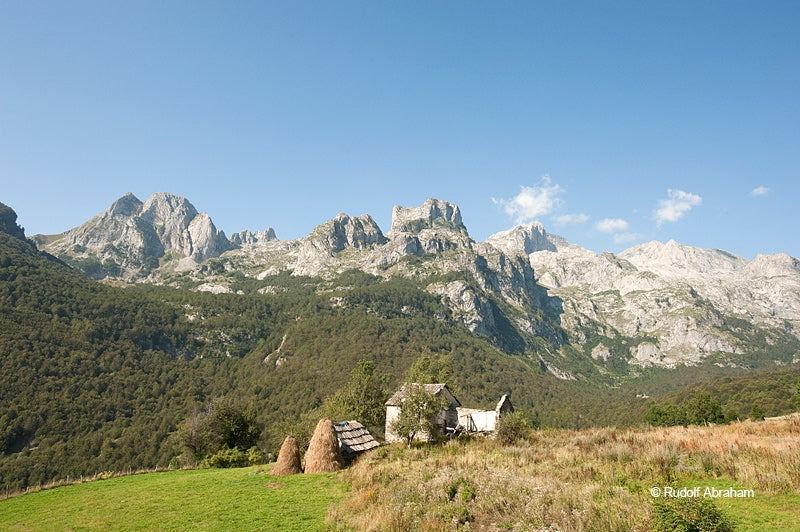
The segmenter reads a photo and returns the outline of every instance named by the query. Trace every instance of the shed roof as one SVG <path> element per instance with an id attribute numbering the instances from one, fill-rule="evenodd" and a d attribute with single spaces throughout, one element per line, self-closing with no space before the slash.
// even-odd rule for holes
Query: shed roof
<path id="1" fill-rule="evenodd" d="M 379 444 L 362 424 L 354 420 L 349 421 L 339 422 L 334 424 L 334 429 L 339 440 L 341 451 L 346 454 L 365 451 L 379 446 Z"/>
<path id="2" fill-rule="evenodd" d="M 443 393 L 451 407 L 460 407 L 461 404 L 444 383 L 439 383 L 435 384 L 422 384 L 426 392 L 435 396 Z M 385 404 L 388 406 L 401 406 L 406 397 L 407 391 L 409 385 L 416 386 L 421 386 L 417 383 L 405 383 Z"/>

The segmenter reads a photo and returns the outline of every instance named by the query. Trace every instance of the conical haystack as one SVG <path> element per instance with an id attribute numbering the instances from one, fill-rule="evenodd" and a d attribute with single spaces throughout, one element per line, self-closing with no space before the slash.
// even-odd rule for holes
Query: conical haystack
<path id="1" fill-rule="evenodd" d="M 290 475 L 302 473 L 300 449 L 296 439 L 292 436 L 288 436 L 284 441 L 280 449 L 276 463 L 271 472 L 272 475 L 279 476 Z"/>
<path id="2" fill-rule="evenodd" d="M 305 456 L 305 473 L 322 473 L 336 471 L 342 469 L 342 460 L 340 452 L 339 443 L 332 421 L 327 418 L 319 420 Z"/>

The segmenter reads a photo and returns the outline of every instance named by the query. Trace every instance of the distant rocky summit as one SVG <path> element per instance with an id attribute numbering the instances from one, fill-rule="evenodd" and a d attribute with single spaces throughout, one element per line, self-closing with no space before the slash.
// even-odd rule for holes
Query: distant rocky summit
<path id="1" fill-rule="evenodd" d="M 431 197 L 418 207 L 394 206 L 390 231 L 383 233 L 371 216 L 341 214 L 317 226 L 307 237 L 280 241 L 271 228 L 259 233 L 243 230 L 226 239 L 205 213 L 199 213 L 186 199 L 159 192 L 143 203 L 128 193 L 85 224 L 56 236 L 36 238 L 40 246 L 91 276 L 189 286 L 216 293 L 233 291 L 234 280 L 243 276 L 263 285 L 258 291 L 271 294 L 283 289 L 269 284 L 274 275 L 285 273 L 330 279 L 353 269 L 384 278 L 399 276 L 413 280 L 419 287 L 441 299 L 454 319 L 507 352 L 520 355 L 562 379 L 592 378 L 654 366 L 669 367 L 710 361 L 719 365 L 747 367 L 769 364 L 787 364 L 800 360 L 796 347 L 800 336 L 800 260 L 786 255 L 758 256 L 753 262 L 723 251 L 696 248 L 671 241 L 641 244 L 616 255 L 609 253 L 596 254 L 549 233 L 538 223 L 513 228 L 477 242 L 470 237 L 457 205 Z M 13 220 L 0 209 L 0 223 L 13 228 Z M 331 305 L 348 305 L 347 301 L 333 294 Z"/>
<path id="2" fill-rule="evenodd" d="M 66 260 L 95 278 L 114 277 L 129 280 L 148 275 L 164 261 L 169 261 L 172 268 L 180 270 L 190 268 L 208 258 L 217 256 L 233 247 L 222 231 L 218 231 L 206 213 L 199 213 L 191 203 L 184 198 L 163 192 L 153 194 L 144 203 L 129 192 L 114 202 L 108 209 L 80 226 L 53 237 L 39 238 L 47 251 Z"/>

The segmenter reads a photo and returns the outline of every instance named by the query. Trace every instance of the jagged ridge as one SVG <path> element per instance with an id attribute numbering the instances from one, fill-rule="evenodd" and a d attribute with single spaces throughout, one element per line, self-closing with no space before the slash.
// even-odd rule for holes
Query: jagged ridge
<path id="1" fill-rule="evenodd" d="M 271 228 L 260 234 L 242 230 L 227 241 L 205 214 L 199 214 L 185 199 L 160 192 L 143 203 L 129 193 L 115 202 L 107 211 L 49 244 L 47 250 L 77 259 L 92 253 L 121 265 L 116 277 L 131 278 L 149 257 L 161 258 L 162 266 L 148 273 L 159 282 L 185 283 L 187 278 L 201 290 L 231 292 L 231 271 L 265 282 L 279 272 L 332 278 L 352 268 L 383 277 L 401 276 L 412 278 L 448 305 L 453 316 L 474 333 L 486 336 L 506 350 L 527 355 L 560 377 L 571 378 L 587 370 L 585 363 L 569 359 L 582 356 L 592 361 L 590 372 L 603 373 L 616 362 L 618 367 L 691 365 L 715 356 L 722 364 L 739 365 L 754 351 L 753 338 L 779 344 L 800 334 L 800 262 L 787 255 L 758 256 L 753 262 L 720 250 L 704 250 L 672 242 L 641 244 L 619 254 L 595 254 L 546 231 L 538 222 L 497 233 L 481 243 L 470 238 L 457 205 L 433 198 L 416 207 L 394 207 L 390 232 L 384 234 L 369 214 L 353 217 L 344 213 L 316 227 L 307 237 L 288 241 L 278 240 Z M 776 363 L 790 363 L 796 357 L 784 355 L 777 356 Z M 214 257 L 213 268 L 202 262 Z M 176 281 L 174 271 L 184 271 Z"/>

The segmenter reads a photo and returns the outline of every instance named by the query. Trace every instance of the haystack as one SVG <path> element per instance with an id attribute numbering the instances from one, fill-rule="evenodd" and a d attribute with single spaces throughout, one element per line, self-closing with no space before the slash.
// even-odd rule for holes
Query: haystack
<path id="1" fill-rule="evenodd" d="M 290 475 L 302 473 L 300 449 L 296 439 L 292 436 L 288 436 L 284 441 L 280 449 L 276 463 L 271 472 L 272 475 L 279 476 Z"/>
<path id="2" fill-rule="evenodd" d="M 332 421 L 327 418 L 323 418 L 318 422 L 305 456 L 305 473 L 322 473 L 336 471 L 342 469 L 342 460 L 339 446 L 339 442 Z"/>

